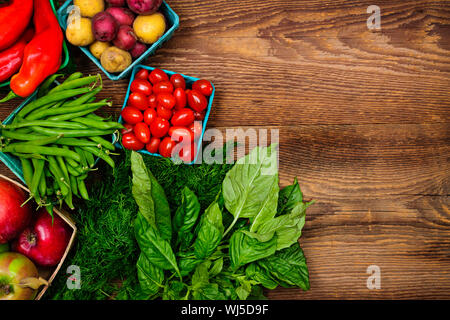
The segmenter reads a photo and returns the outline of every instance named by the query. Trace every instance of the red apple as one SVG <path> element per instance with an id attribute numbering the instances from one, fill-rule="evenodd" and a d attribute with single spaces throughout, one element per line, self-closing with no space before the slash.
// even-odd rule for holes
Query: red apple
<path id="1" fill-rule="evenodd" d="M 39 277 L 37 268 L 32 262 L 31 260 L 19 253 L 7 252 L 0 254 L 0 300 L 29 300 L 34 299 L 38 288 L 42 285 L 47 284 L 47 281 Z"/>
<path id="2" fill-rule="evenodd" d="M 57 265 L 63 256 L 69 242 L 71 236 L 71 232 L 70 228 L 66 222 L 56 214 L 52 225 L 52 217 L 43 209 L 41 209 L 32 223 L 30 227 L 26 228 L 20 235 L 18 239 L 13 242 L 12 246 L 13 250 L 22 253 L 38 265 L 51 267 Z"/>
<path id="3" fill-rule="evenodd" d="M 6 180 L 0 178 L 0 244 L 5 243 L 17 237 L 21 231 L 28 226 L 32 216 L 32 211 L 30 205 L 26 203 L 22 208 L 21 205 L 27 200 L 27 196 L 25 192 L 17 186 Z"/>

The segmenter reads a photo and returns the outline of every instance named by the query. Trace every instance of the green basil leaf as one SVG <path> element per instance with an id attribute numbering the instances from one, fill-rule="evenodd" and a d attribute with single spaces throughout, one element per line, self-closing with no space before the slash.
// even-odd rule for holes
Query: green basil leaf
<path id="1" fill-rule="evenodd" d="M 155 178 L 151 172 L 145 165 L 144 161 L 141 155 L 136 152 L 132 152 L 131 158 L 133 177 L 133 195 L 138 205 L 140 210 L 146 219 L 151 225 L 155 225 L 160 233 L 161 237 L 166 240 L 170 241 L 172 237 L 172 231 L 171 214 L 170 209 L 164 190 Z"/>
<path id="2" fill-rule="evenodd" d="M 181 244 L 183 250 L 187 248 L 192 240 L 192 230 L 194 226 L 197 221 L 200 211 L 200 204 L 195 194 L 186 186 L 182 191 L 182 204 L 177 210 L 173 220 L 173 229 L 178 235 L 176 245 Z"/>
<path id="3" fill-rule="evenodd" d="M 225 206 L 230 213 L 234 216 L 234 221 L 228 228 L 226 234 L 230 231 L 239 218 L 249 218 L 251 223 L 250 231 L 255 232 L 262 223 L 273 218 L 277 212 L 278 196 L 279 190 L 278 181 L 277 152 L 272 150 L 275 146 L 265 148 L 257 147 L 246 156 L 238 160 L 232 169 L 226 175 L 222 188 Z"/>
<path id="4" fill-rule="evenodd" d="M 164 281 L 164 273 L 162 269 L 155 266 L 147 259 L 145 255 L 141 253 L 137 263 L 138 277 L 139 282 L 143 293 L 150 296 L 157 294 L 160 289 L 164 287 L 163 283 Z"/>
<path id="5" fill-rule="evenodd" d="M 222 239 L 224 228 L 222 222 L 222 213 L 219 206 L 217 202 L 213 202 L 208 208 L 202 218 L 200 227 L 197 238 L 194 244 L 194 250 L 195 256 L 199 259 L 204 259 L 210 256 L 215 250 L 219 244 Z"/>
<path id="6" fill-rule="evenodd" d="M 184 300 L 186 297 L 186 285 L 182 282 L 174 280 L 175 281 L 170 281 L 168 285 L 165 288 L 163 295 L 163 300 Z"/>
<path id="7" fill-rule="evenodd" d="M 214 283 L 211 283 L 193 292 L 193 299 L 196 300 L 224 300 L 226 299 L 223 293 L 220 292 L 218 284 Z"/>
<path id="8" fill-rule="evenodd" d="M 197 290 L 209 284 L 209 271 L 208 271 L 211 264 L 211 262 L 209 261 L 205 261 L 197 266 L 194 273 L 192 277 L 192 290 Z"/>
<path id="9" fill-rule="evenodd" d="M 177 264 L 176 259 L 169 242 L 163 239 L 156 228 L 150 225 L 145 219 L 142 214 L 138 213 L 138 216 L 135 222 L 135 237 L 142 252 L 152 264 L 164 270 L 174 270 L 179 276 L 181 279 L 181 275 Z"/>
<path id="10" fill-rule="evenodd" d="M 181 257 L 178 262 L 180 270 L 181 275 L 184 277 L 188 275 L 196 268 L 198 264 L 199 264 L 204 260 L 200 260 L 194 257 Z"/>
<path id="11" fill-rule="evenodd" d="M 276 252 L 275 254 L 263 260 L 258 261 L 258 264 L 271 274 L 273 278 L 277 279 L 281 285 L 286 284 L 290 286 L 294 286 L 299 287 L 306 291 L 310 289 L 309 274 L 304 254 L 298 242 L 290 247 Z"/>
<path id="12" fill-rule="evenodd" d="M 283 214 L 287 212 L 291 212 L 295 205 L 299 202 L 303 202 L 303 195 L 296 177 L 293 184 L 282 189 L 279 194 L 278 207 L 278 215 Z"/>
<path id="13" fill-rule="evenodd" d="M 231 261 L 231 265 L 234 271 L 240 267 L 246 264 L 265 258 L 274 254 L 276 250 L 277 243 L 277 239 L 275 235 L 270 241 L 265 242 L 261 242 L 256 239 L 250 237 L 241 231 L 236 231 L 232 236 L 230 240 L 230 247 L 229 249 Z"/>
<path id="14" fill-rule="evenodd" d="M 222 256 L 221 258 L 217 259 L 213 264 L 210 270 L 209 271 L 210 276 L 213 277 L 214 277 L 221 273 L 221 272 L 223 268 L 224 260 Z"/>
<path id="15" fill-rule="evenodd" d="M 259 283 L 264 287 L 271 290 L 275 289 L 278 285 L 278 283 L 268 274 L 266 270 L 261 267 L 255 262 L 250 264 L 249 264 L 247 268 L 246 269 L 246 276 L 251 279 Z"/>

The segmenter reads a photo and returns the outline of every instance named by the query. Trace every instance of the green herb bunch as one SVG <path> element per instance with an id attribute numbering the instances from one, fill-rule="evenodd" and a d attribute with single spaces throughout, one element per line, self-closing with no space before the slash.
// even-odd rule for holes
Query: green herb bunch
<path id="1" fill-rule="evenodd" d="M 298 243 L 305 220 L 306 209 L 312 202 L 305 203 L 297 181 L 280 191 L 275 146 L 265 148 L 257 147 L 248 155 L 240 160 L 228 171 L 213 200 L 204 211 L 197 195 L 186 185 L 181 192 L 181 202 L 173 215 L 164 189 L 146 165 L 141 155 L 133 152 L 131 156 L 131 165 L 133 176 L 132 192 L 139 211 L 134 224 L 134 232 L 140 251 L 137 263 L 137 274 L 140 287 L 135 298 L 177 300 L 185 299 L 212 300 L 263 298 L 263 288 L 274 289 L 278 286 L 309 289 L 309 276 L 305 257 Z"/>

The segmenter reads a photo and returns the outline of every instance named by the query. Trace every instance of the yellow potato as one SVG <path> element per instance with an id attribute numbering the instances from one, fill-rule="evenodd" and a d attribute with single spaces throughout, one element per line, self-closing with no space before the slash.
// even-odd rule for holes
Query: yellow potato
<path id="1" fill-rule="evenodd" d="M 105 10 L 105 5 L 104 0 L 74 0 L 73 2 L 75 6 L 78 6 L 80 10 L 80 14 L 84 17 L 88 17 L 91 18 L 96 14 Z"/>
<path id="2" fill-rule="evenodd" d="M 151 44 L 156 42 L 160 37 L 164 35 L 166 28 L 166 24 L 165 19 L 163 14 L 158 12 L 151 15 L 141 15 L 136 18 L 133 24 L 133 28 L 136 35 L 140 41 L 147 44 Z"/>
<path id="3" fill-rule="evenodd" d="M 120 72 L 124 71 L 132 62 L 132 58 L 130 53 L 113 46 L 106 49 L 101 56 L 101 63 L 104 68 L 109 72 L 113 73 Z"/>
<path id="4" fill-rule="evenodd" d="M 90 52 L 98 59 L 100 59 L 104 51 L 111 46 L 109 42 L 107 42 L 97 41 L 90 45 Z"/>
<path id="5" fill-rule="evenodd" d="M 92 24 L 90 19 L 86 18 L 80 18 L 70 19 L 69 17 L 66 32 L 66 37 L 68 41 L 72 44 L 76 46 L 85 46 L 89 45 L 95 41 L 95 38 L 92 29 Z"/>

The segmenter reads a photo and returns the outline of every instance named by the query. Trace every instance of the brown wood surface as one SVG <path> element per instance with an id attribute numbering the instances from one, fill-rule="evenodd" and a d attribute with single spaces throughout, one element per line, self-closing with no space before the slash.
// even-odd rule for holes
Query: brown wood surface
<path id="1" fill-rule="evenodd" d="M 306 293 L 296 289 L 278 289 L 269 293 L 271 299 L 450 299 L 450 92 L 450 2 L 393 0 L 364 1 L 322 0 L 277 0 L 269 1 L 247 0 L 171 0 L 170 4 L 180 17 L 180 27 L 171 40 L 145 63 L 149 65 L 212 80 L 218 89 L 209 126 L 224 129 L 235 126 L 280 129 L 280 173 L 282 185 L 287 185 L 297 175 L 306 197 L 317 199 L 318 203 L 309 210 L 307 221 L 301 240 L 310 268 L 311 290 Z M 113 99 L 116 111 L 120 109 L 128 81 L 111 82 L 104 77 L 106 90 L 101 95 Z M 369 31 L 366 25 L 368 6 L 374 4 L 381 7 L 381 31 Z M 369 290 L 366 286 L 368 265 L 378 265 L 381 269 L 381 290 Z M 71 53 L 79 69 L 86 73 L 97 73 L 97 68 L 76 48 L 72 48 Z M 0 106 L 0 118 L 4 119 L 18 104 L 18 100 Z M 0 173 L 11 176 L 4 165 L 0 165 Z"/>

